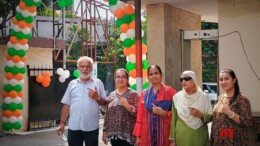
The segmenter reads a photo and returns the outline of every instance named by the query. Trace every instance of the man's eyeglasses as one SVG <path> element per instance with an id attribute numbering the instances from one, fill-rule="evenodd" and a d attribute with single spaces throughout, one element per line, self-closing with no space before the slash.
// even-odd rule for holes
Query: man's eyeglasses
<path id="1" fill-rule="evenodd" d="M 180 82 L 183 82 L 183 80 L 188 81 L 192 79 L 191 77 L 182 77 L 184 78 L 180 78 Z"/>

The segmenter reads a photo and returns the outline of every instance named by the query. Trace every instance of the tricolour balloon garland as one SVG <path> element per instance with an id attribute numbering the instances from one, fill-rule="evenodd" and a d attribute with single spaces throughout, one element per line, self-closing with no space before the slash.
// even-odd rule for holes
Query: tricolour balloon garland
<path id="1" fill-rule="evenodd" d="M 41 0 L 20 0 L 19 4 L 16 8 L 16 14 L 14 18 L 12 18 L 13 27 L 10 31 L 10 39 L 7 45 L 8 48 L 6 56 L 7 64 L 4 69 L 6 75 L 4 81 L 4 91 L 1 93 L 4 99 L 4 103 L 2 104 L 3 114 L 3 129 L 8 131 L 14 129 L 19 129 L 22 127 L 22 123 L 23 119 L 21 110 L 23 109 L 23 105 L 21 99 L 23 96 L 23 90 L 22 92 L 24 82 L 23 75 L 26 71 L 25 63 L 26 59 L 25 55 L 29 47 L 27 43 L 31 36 L 30 31 L 34 24 L 33 21 L 36 14 L 36 10 L 39 5 L 41 5 Z"/>
<path id="2" fill-rule="evenodd" d="M 108 2 L 111 13 L 113 13 L 117 19 L 116 22 L 116 28 L 120 28 L 121 34 L 120 33 L 120 38 L 123 42 L 124 48 L 125 46 L 124 51 L 123 51 L 127 61 L 126 68 L 129 72 L 130 78 L 129 76 L 129 80 L 130 88 L 136 90 L 136 55 L 135 34 L 135 19 L 134 6 L 119 0 L 108 0 Z M 142 44 L 142 59 L 143 81 L 143 89 L 146 89 L 148 86 L 147 76 L 148 62 L 146 59 L 147 47 L 145 44 Z"/>

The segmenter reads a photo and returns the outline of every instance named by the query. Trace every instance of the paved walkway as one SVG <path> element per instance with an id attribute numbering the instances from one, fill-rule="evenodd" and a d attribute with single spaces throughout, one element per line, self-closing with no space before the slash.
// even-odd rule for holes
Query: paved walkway
<path id="1" fill-rule="evenodd" d="M 10 133 L 6 133 L 2 136 L 0 138 L 0 145 L 3 146 L 68 146 L 68 144 L 67 142 L 63 140 L 62 136 L 58 136 L 56 133 L 55 128 L 51 128 L 49 129 L 36 131 L 30 132 L 23 132 L 11 134 Z M 100 123 L 99 140 L 99 146 L 112 146 L 110 145 L 105 145 L 102 141 L 102 129 L 103 121 L 104 120 L 100 119 Z M 67 135 L 67 131 L 65 131 L 65 135 Z"/>

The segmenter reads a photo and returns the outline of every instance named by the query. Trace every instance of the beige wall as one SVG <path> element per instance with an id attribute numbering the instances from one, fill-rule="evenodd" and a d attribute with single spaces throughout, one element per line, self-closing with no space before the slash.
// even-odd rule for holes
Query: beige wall
<path id="1" fill-rule="evenodd" d="M 238 78 L 239 83 L 241 90 L 250 100 L 253 112 L 254 111 L 260 112 L 260 100 L 259 96 L 260 82 L 260 64 L 259 66 L 260 59 L 259 54 L 260 56 L 260 36 L 259 38 L 260 30 L 260 2 L 254 1 L 241 3 L 237 3 L 234 7 L 231 1 L 230 3 L 224 1 L 219 1 L 219 35 L 223 35 L 231 32 L 236 31 L 240 32 L 244 46 L 245 51 L 250 62 L 255 72 L 258 77 L 255 76 L 248 63 L 241 43 L 240 38 L 238 32 L 224 37 L 219 38 L 219 66 L 220 70 L 230 68 L 234 70 Z"/>
<path id="2" fill-rule="evenodd" d="M 27 60 L 26 64 L 32 66 L 33 68 L 34 64 L 37 68 L 37 66 L 52 67 L 53 63 L 52 62 L 52 49 L 48 48 L 33 48 L 31 46 L 27 52 Z M 22 97 L 22 102 L 24 106 L 23 110 L 22 111 L 22 115 L 24 119 L 23 123 L 23 127 L 22 129 L 24 132 L 27 128 L 28 114 L 28 76 L 26 72 L 24 75 L 24 83 L 23 87 L 24 97 Z M 3 82 L 2 82 L 5 77 L 5 75 L 4 68 L 6 64 L 5 53 L 6 55 L 7 46 L 0 45 L 0 91 L 2 94 L 3 88 Z M 2 129 L 2 114 L 0 114 L 0 132 Z M 0 104 L 1 106 L 3 102 L 3 98 L 1 93 L 0 95 Z M 0 113 L 2 113 L 2 108 L 0 108 Z"/>
<path id="3" fill-rule="evenodd" d="M 148 60 L 150 65 L 156 64 L 160 66 L 165 76 L 164 77 L 163 82 L 174 87 L 175 89 L 180 90 L 181 86 L 179 82 L 179 78 L 182 71 L 182 66 L 181 48 L 180 29 L 187 30 L 199 30 L 201 27 L 201 17 L 198 15 L 176 8 L 170 5 L 164 4 L 154 4 L 152 5 L 147 5 L 147 30 L 148 56 Z M 194 40 L 186 42 L 184 47 L 185 53 L 184 60 L 185 65 L 184 69 L 192 70 L 196 72 L 200 83 L 201 83 L 202 72 L 201 53 L 201 41 L 197 40 Z"/>

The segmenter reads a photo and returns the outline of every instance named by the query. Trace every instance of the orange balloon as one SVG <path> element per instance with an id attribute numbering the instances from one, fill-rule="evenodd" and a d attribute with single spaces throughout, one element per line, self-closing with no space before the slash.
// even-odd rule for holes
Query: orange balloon
<path id="1" fill-rule="evenodd" d="M 42 83 L 44 79 L 45 78 L 41 75 L 38 75 L 36 78 L 36 82 L 38 83 Z"/>
<path id="2" fill-rule="evenodd" d="M 43 82 L 42 83 L 43 88 L 44 87 L 48 87 L 50 84 L 50 82 L 45 82 L 47 81 Z"/>
<path id="3" fill-rule="evenodd" d="M 129 25 L 131 29 L 135 29 L 135 20 L 131 22 L 130 23 Z"/>
<path id="4" fill-rule="evenodd" d="M 130 49 L 132 50 L 132 54 L 136 54 L 136 45 L 135 44 L 131 46 Z"/>
<path id="5" fill-rule="evenodd" d="M 15 79 L 20 81 L 21 80 L 23 79 L 23 74 L 19 73 L 15 75 Z"/>
<path id="6" fill-rule="evenodd" d="M 47 82 L 50 83 L 51 81 L 50 77 L 44 77 L 43 82 Z"/>
<path id="7" fill-rule="evenodd" d="M 143 70 L 143 77 L 146 78 L 148 77 L 148 70 Z"/>
<path id="8" fill-rule="evenodd" d="M 27 61 L 27 59 L 24 55 L 24 57 L 20 57 L 20 61 L 25 62 Z"/>
<path id="9" fill-rule="evenodd" d="M 125 16 L 124 10 L 119 8 L 118 10 L 117 8 L 114 14 L 116 17 L 116 18 L 121 19 L 119 18 L 123 18 L 124 14 Z"/>
<path id="10" fill-rule="evenodd" d="M 3 91 L 2 94 L 3 97 L 8 97 L 9 95 L 9 93 L 5 91 Z"/>
<path id="11" fill-rule="evenodd" d="M 12 116 L 12 111 L 10 110 L 4 110 L 3 113 L 4 117 L 7 117 L 8 118 Z"/>
<path id="12" fill-rule="evenodd" d="M 12 57 L 12 60 L 16 63 L 18 63 L 20 61 L 20 57 L 16 55 Z"/>
<path id="13" fill-rule="evenodd" d="M 20 117 L 22 113 L 21 110 L 15 110 L 13 113 L 14 116 L 19 117 Z"/>
<path id="14" fill-rule="evenodd" d="M 23 45 L 27 44 L 28 40 L 29 39 L 25 39 L 19 40 L 18 38 L 18 43 L 19 43 Z"/>
<path id="15" fill-rule="evenodd" d="M 126 33 L 129 28 L 129 25 L 127 24 L 122 24 L 120 27 L 121 32 Z"/>
<path id="16" fill-rule="evenodd" d="M 146 54 L 147 52 L 147 46 L 143 44 L 142 45 L 142 54 Z"/>
<path id="17" fill-rule="evenodd" d="M 124 55 L 127 56 L 131 54 L 132 54 L 132 50 L 129 48 L 125 48 L 123 51 Z"/>
<path id="18" fill-rule="evenodd" d="M 17 38 L 14 36 L 12 36 L 11 35 L 10 40 L 12 44 L 17 44 L 18 42 Z"/>
<path id="19" fill-rule="evenodd" d="M 50 77 L 51 76 L 50 72 L 46 71 L 43 72 L 43 77 Z"/>
<path id="20" fill-rule="evenodd" d="M 36 10 L 36 6 L 30 6 L 32 7 L 28 7 L 28 11 L 31 13 L 34 13 Z"/>
<path id="21" fill-rule="evenodd" d="M 27 8 L 26 4 L 22 1 L 20 1 L 19 6 L 21 10 L 23 10 L 27 9 Z"/>
<path id="22" fill-rule="evenodd" d="M 18 20 L 14 17 L 12 20 L 15 25 L 18 25 L 19 21 L 18 23 Z"/>
<path id="23" fill-rule="evenodd" d="M 9 56 L 7 53 L 6 56 L 5 56 L 7 60 L 12 60 L 12 56 Z"/>
<path id="24" fill-rule="evenodd" d="M 14 78 L 14 75 L 12 73 L 8 72 L 6 73 L 6 77 L 9 81 L 10 80 Z"/>
<path id="25" fill-rule="evenodd" d="M 136 69 L 135 69 L 131 71 L 130 70 L 129 74 L 131 77 L 136 78 Z"/>
<path id="26" fill-rule="evenodd" d="M 124 11 L 126 14 L 130 14 L 129 15 L 134 13 L 134 7 L 132 5 L 128 5 L 124 7 Z"/>
<path id="27" fill-rule="evenodd" d="M 13 90 L 9 92 L 9 96 L 12 98 L 18 97 L 17 96 L 17 92 Z"/>
<path id="28" fill-rule="evenodd" d="M 27 25 L 25 21 L 20 21 L 18 25 L 19 25 L 20 28 L 24 28 L 28 26 Z"/>
<path id="29" fill-rule="evenodd" d="M 22 92 L 18 92 L 17 95 L 18 97 L 22 98 L 24 95 L 25 94 L 21 91 Z"/>

